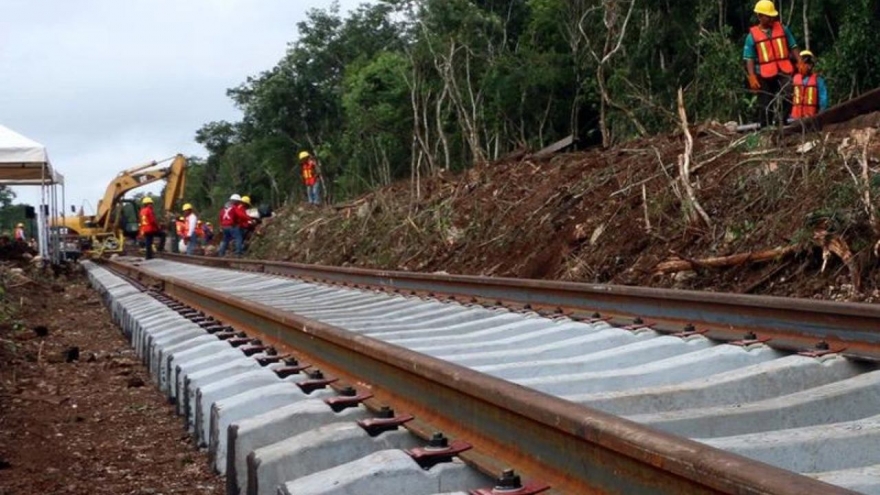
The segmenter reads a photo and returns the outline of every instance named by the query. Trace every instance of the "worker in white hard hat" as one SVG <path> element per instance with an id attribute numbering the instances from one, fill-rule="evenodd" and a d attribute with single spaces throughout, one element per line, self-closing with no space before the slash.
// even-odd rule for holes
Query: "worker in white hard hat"
<path id="1" fill-rule="evenodd" d="M 790 111 L 790 105 L 783 90 L 789 86 L 796 67 L 800 73 L 803 67 L 796 40 L 789 29 L 780 23 L 775 5 L 771 0 L 760 0 L 755 4 L 754 11 L 759 23 L 752 26 L 746 38 L 743 53 L 749 89 L 757 95 L 761 124 L 766 126 L 783 121 Z"/>
<path id="2" fill-rule="evenodd" d="M 218 250 L 218 256 L 224 256 L 228 247 L 230 241 L 235 241 L 235 253 L 239 258 L 243 252 L 243 232 L 242 228 L 248 225 L 250 220 L 242 204 L 242 197 L 238 194 L 233 194 L 220 213 L 220 224 L 223 233 L 223 237 Z"/>

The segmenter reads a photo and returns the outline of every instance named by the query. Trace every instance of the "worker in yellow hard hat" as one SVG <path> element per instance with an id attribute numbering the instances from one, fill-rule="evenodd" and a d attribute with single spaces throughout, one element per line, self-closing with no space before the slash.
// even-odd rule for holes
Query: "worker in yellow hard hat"
<path id="1" fill-rule="evenodd" d="M 247 206 L 247 207 L 251 207 L 251 200 L 249 196 L 246 195 L 241 197 L 241 202 Z"/>
<path id="2" fill-rule="evenodd" d="M 301 176 L 307 191 L 307 197 L 309 204 L 319 205 L 321 203 L 320 192 L 320 176 L 317 162 L 313 156 L 307 151 L 302 151 L 298 154 L 301 166 Z"/>
<path id="3" fill-rule="evenodd" d="M 758 24 L 752 26 L 746 38 L 743 53 L 749 89 L 758 95 L 758 109 L 762 125 L 770 125 L 775 122 L 781 122 L 789 113 L 790 106 L 782 90 L 789 85 L 796 67 L 800 70 L 803 65 L 796 41 L 790 30 L 781 24 L 778 18 L 779 14 L 772 0 L 760 0 L 755 4 L 754 11 L 758 19 Z"/>
<path id="4" fill-rule="evenodd" d="M 189 203 L 185 203 L 182 208 L 184 215 L 184 230 L 182 238 L 185 246 L 186 246 L 185 251 L 187 255 L 194 255 L 199 243 L 199 238 L 197 230 L 198 222 L 198 218 L 193 209 L 193 206 Z"/>
<path id="5" fill-rule="evenodd" d="M 155 217 L 153 209 L 153 199 L 147 196 L 142 199 L 142 207 L 139 212 L 139 236 L 143 237 L 145 245 L 145 256 L 148 260 L 153 258 L 153 250 L 155 237 L 160 233 L 160 229 Z"/>

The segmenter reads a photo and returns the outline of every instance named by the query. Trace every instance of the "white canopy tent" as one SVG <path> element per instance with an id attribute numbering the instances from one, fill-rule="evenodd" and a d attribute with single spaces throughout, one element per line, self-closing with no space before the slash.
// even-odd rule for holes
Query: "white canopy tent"
<path id="1" fill-rule="evenodd" d="M 54 261 L 60 261 L 57 234 L 50 224 L 52 219 L 58 218 L 58 186 L 61 187 L 62 200 L 60 204 L 64 204 L 64 176 L 53 169 L 44 146 L 0 124 L 0 186 L 39 186 L 41 190 L 41 204 L 38 209 L 38 236 L 41 255 Z"/>

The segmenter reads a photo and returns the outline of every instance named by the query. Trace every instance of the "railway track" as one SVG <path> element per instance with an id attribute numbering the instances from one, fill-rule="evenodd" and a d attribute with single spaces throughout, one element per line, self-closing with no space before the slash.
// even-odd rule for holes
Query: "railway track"
<path id="1" fill-rule="evenodd" d="M 878 312 L 872 306 L 555 283 L 375 272 L 263 262 L 189 258 L 187 265 L 167 259 L 138 263 L 120 261 L 107 264 L 114 272 L 163 290 L 151 296 L 98 266 L 88 266 L 94 283 L 112 298 L 114 311 L 161 385 L 176 400 L 196 438 L 209 448 L 217 470 L 227 474 L 229 493 L 312 493 L 380 493 L 358 474 L 381 478 L 368 467 L 385 465 L 401 479 L 441 470 L 433 489 L 405 489 L 405 493 L 465 492 L 493 485 L 491 477 L 511 466 L 534 484 L 515 489 L 510 473 L 496 493 L 537 493 L 548 486 L 552 493 L 880 493 L 880 375 L 876 369 Z M 361 456 L 344 454 L 348 442 L 328 439 L 353 434 L 352 419 L 375 421 L 375 415 L 396 417 L 386 421 L 416 434 L 394 435 L 353 449 Z M 286 421 L 303 422 L 305 412 L 277 412 L 313 403 L 318 397 L 342 411 L 309 433 L 278 426 Z M 328 444 L 338 445 L 331 458 L 299 473 L 288 466 L 306 464 L 302 445 Z M 437 430 L 453 440 L 445 451 L 439 437 L 432 448 L 421 451 L 415 437 L 431 438 Z M 427 471 L 414 462 L 433 455 L 466 463 L 444 462 Z M 181 311 L 197 321 L 184 330 L 175 325 Z M 325 487 L 335 483 L 366 488 L 335 492 Z M 228 325 L 248 336 L 226 337 Z M 290 359 L 268 355 L 269 345 Z M 380 408 L 389 404 L 398 411 L 396 416 Z M 231 340 L 217 340 L 211 329 Z"/>

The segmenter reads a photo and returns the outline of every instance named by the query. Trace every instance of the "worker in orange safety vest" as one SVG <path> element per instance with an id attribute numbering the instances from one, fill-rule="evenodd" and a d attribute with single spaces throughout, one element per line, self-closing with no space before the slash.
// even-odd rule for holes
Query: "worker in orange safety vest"
<path id="1" fill-rule="evenodd" d="M 743 53 L 749 89 L 757 95 L 758 108 L 761 124 L 766 126 L 782 122 L 784 117 L 789 115 L 790 103 L 783 97 L 789 93 L 783 91 L 790 83 L 796 67 L 800 71 L 804 69 L 796 41 L 790 30 L 781 24 L 778 18 L 779 14 L 772 0 L 759 0 L 753 9 L 759 21 L 757 25 L 752 26 L 746 38 Z"/>
<path id="2" fill-rule="evenodd" d="M 159 233 L 160 229 L 155 217 L 153 209 L 153 199 L 148 196 L 143 198 L 142 203 L 142 207 L 139 212 L 139 235 L 144 239 L 145 245 L 145 255 L 146 259 L 153 259 L 153 248 L 155 236 Z"/>
<path id="3" fill-rule="evenodd" d="M 307 151 L 301 151 L 298 156 L 301 164 L 301 176 L 307 191 L 307 196 L 309 204 L 313 204 L 317 205 L 321 203 L 320 190 L 320 176 L 318 170 L 317 162 L 313 156 Z"/>
<path id="4" fill-rule="evenodd" d="M 814 72 L 815 60 L 814 54 L 808 50 L 801 51 L 801 57 L 804 62 L 804 72 L 795 75 L 792 82 L 793 90 L 791 120 L 795 120 L 813 116 L 828 107 L 828 95 L 827 86 L 823 77 Z"/>

